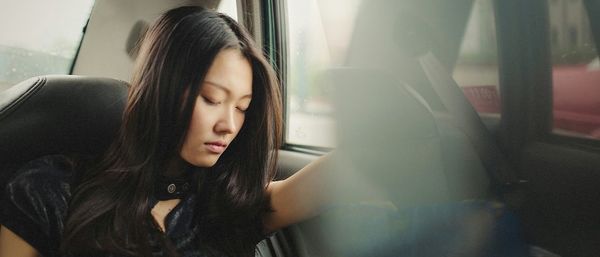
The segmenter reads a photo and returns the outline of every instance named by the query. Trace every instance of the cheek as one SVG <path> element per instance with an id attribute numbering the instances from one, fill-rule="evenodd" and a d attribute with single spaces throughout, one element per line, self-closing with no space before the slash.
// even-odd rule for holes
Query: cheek
<path id="1" fill-rule="evenodd" d="M 205 124 L 202 119 L 199 108 L 196 106 L 190 119 L 190 123 L 188 129 L 186 133 L 186 137 L 183 144 L 182 150 L 182 154 L 185 152 L 190 152 L 194 147 L 197 142 L 202 140 L 202 136 L 203 132 L 202 124 Z"/>
<path id="2" fill-rule="evenodd" d="M 243 126 L 245 121 L 245 117 L 244 115 L 240 115 L 240 117 L 236 117 L 236 124 L 240 124 L 236 127 L 237 130 L 235 132 L 236 137 L 239 133 L 239 132 Z"/>
<path id="3" fill-rule="evenodd" d="M 217 117 L 215 116 L 216 112 L 210 110 L 210 109 L 199 97 L 195 104 L 195 106 L 192 115 L 190 119 L 190 124 L 188 129 L 188 133 L 196 134 L 196 138 L 197 137 L 211 131 Z"/>
<path id="4" fill-rule="evenodd" d="M 202 130 L 202 121 L 200 116 L 195 110 L 194 113 L 191 118 L 187 133 L 189 138 L 190 136 L 192 137 L 197 134 Z"/>

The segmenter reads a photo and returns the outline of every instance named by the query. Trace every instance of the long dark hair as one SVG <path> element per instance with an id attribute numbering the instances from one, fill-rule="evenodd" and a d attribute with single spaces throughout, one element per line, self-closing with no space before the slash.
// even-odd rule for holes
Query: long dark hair
<path id="1" fill-rule="evenodd" d="M 63 252 L 76 253 L 88 253 L 92 251 L 113 252 L 139 256 L 149 254 L 148 236 L 153 226 L 150 211 L 149 198 L 153 191 L 155 179 L 161 175 L 170 161 L 179 157 L 179 153 L 187 132 L 196 99 L 205 76 L 216 55 L 223 49 L 239 49 L 252 65 L 253 80 L 252 85 L 253 97 L 246 114 L 246 119 L 239 133 L 213 167 L 201 169 L 198 181 L 207 210 L 194 220 L 207 224 L 204 228 L 219 230 L 223 237 L 236 234 L 239 228 L 260 220 L 266 208 L 265 189 L 274 176 L 277 154 L 277 149 L 280 145 L 282 120 L 280 91 L 275 73 L 247 32 L 228 16 L 198 6 L 185 6 L 170 10 L 159 17 L 146 34 L 141 46 L 136 64 L 121 128 L 118 136 L 101 162 L 82 177 L 71 198 L 61 248 Z M 217 247 L 226 248 L 232 245 L 216 243 Z"/>

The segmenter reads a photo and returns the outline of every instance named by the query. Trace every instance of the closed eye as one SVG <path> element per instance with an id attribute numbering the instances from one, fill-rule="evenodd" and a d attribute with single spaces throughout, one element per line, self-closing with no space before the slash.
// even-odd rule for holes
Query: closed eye
<path id="1" fill-rule="evenodd" d="M 214 101 L 204 96 L 202 96 L 203 101 L 209 105 L 216 105 L 220 104 L 220 102 Z"/>

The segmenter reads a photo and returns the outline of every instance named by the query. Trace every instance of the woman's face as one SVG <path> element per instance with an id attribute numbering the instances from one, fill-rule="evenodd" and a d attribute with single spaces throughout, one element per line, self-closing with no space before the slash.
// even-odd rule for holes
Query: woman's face
<path id="1" fill-rule="evenodd" d="M 197 167 L 212 167 L 237 135 L 245 120 L 245 112 L 250 104 L 252 91 L 252 69 L 248 60 L 236 49 L 226 49 L 219 52 L 206 75 L 197 98 L 185 140 L 180 153 L 182 159 Z"/>

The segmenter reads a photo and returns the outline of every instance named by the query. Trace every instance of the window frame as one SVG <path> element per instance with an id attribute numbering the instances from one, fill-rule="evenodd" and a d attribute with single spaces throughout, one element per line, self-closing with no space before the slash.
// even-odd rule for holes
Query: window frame
<path id="1" fill-rule="evenodd" d="M 69 75 L 73 75 L 73 74 L 80 52 L 85 35 L 86 37 L 87 28 L 89 24 L 90 19 L 95 7 L 97 2 L 96 1 L 98 0 L 94 0 L 94 2 L 90 10 L 90 14 L 87 19 L 85 24 L 82 29 L 82 36 L 81 36 L 74 56 L 68 73 Z"/>

